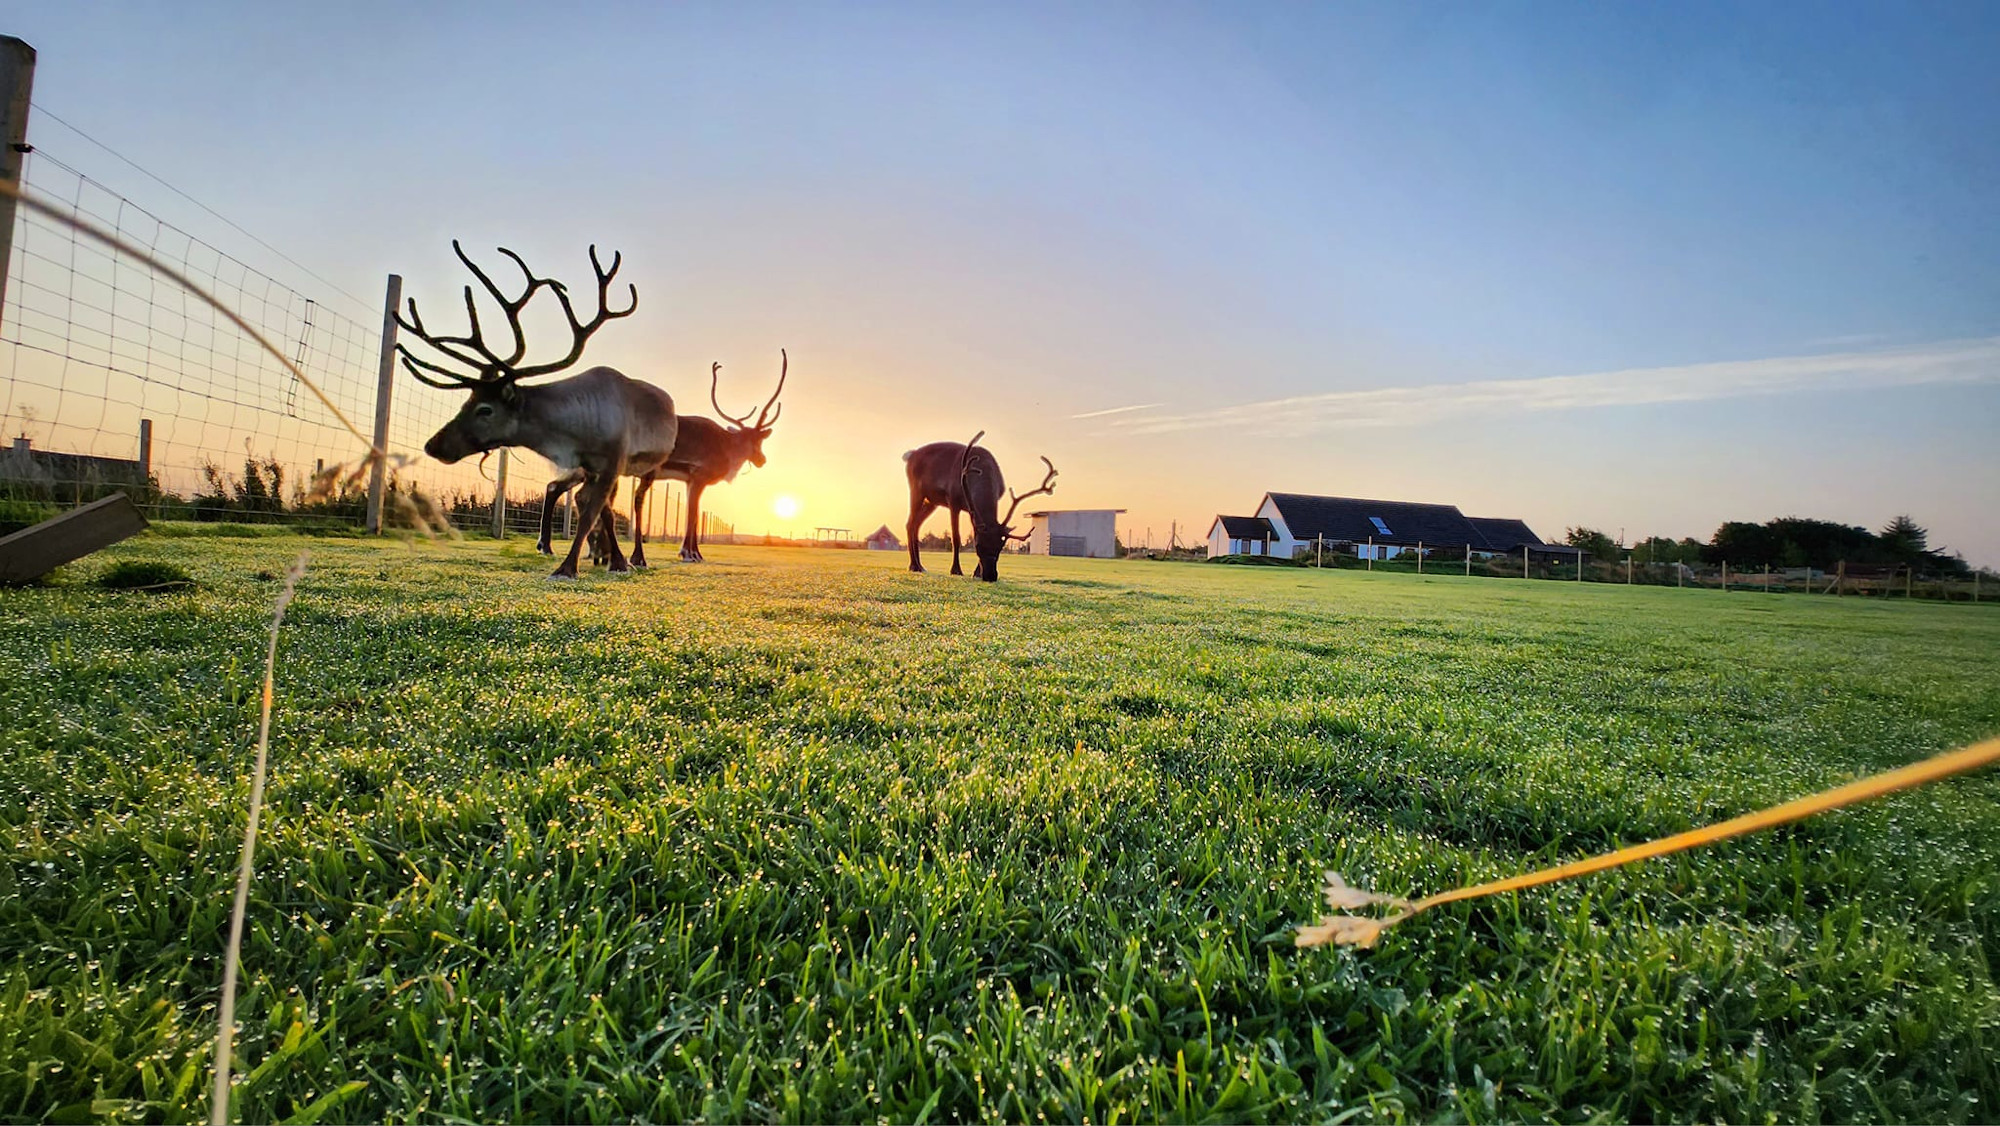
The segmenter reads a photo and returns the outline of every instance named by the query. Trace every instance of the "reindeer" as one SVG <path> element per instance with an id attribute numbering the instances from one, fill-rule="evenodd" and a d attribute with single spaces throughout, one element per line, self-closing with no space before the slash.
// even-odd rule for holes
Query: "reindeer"
<path id="1" fill-rule="evenodd" d="M 730 415 L 719 406 L 719 361 L 711 366 L 711 400 L 718 414 L 730 423 L 729 428 L 700 416 L 683 416 L 675 448 L 666 462 L 650 469 L 628 467 L 628 472 L 640 478 L 633 498 L 633 567 L 644 567 L 643 535 L 646 496 L 655 480 L 679 480 L 687 483 L 686 528 L 679 558 L 688 562 L 703 562 L 699 547 L 699 508 L 702 492 L 710 485 L 734 480 L 745 462 L 760 468 L 767 463 L 762 448 L 781 412 L 780 396 L 788 373 L 788 356 L 781 348 L 781 375 L 774 393 L 758 412 L 756 423 L 750 423 L 748 413 L 740 417 Z M 549 483 L 541 520 L 539 550 L 549 552 L 554 506 L 558 499 L 582 480 L 574 473 Z M 594 546 L 613 536 L 608 510 L 595 532 Z"/>
<path id="2" fill-rule="evenodd" d="M 517 253 L 500 248 L 524 273 L 528 285 L 517 297 L 508 298 L 453 240 L 453 251 L 504 310 L 514 340 L 511 352 L 503 358 L 484 342 L 470 284 L 463 291 L 471 330 L 468 336 L 435 336 L 425 329 L 413 297 L 408 304 L 408 319 L 397 313 L 396 323 L 446 357 L 477 372 L 473 378 L 416 356 L 401 342 L 396 346 L 406 368 L 428 386 L 472 392 L 457 415 L 426 442 L 425 452 L 445 464 L 505 446 L 523 446 L 541 454 L 561 469 L 581 472 L 584 486 L 579 498 L 585 517 L 566 558 L 549 577 L 574 580 L 585 534 L 608 507 L 620 476 L 632 465 L 662 464 L 677 442 L 679 422 L 670 394 L 602 365 L 550 384 L 521 384 L 522 380 L 563 370 L 578 361 L 588 339 L 607 321 L 631 315 L 637 308 L 636 286 L 629 286 L 630 303 L 616 312 L 607 303 L 609 286 L 623 259 L 618 253 L 607 271 L 592 245 L 590 257 L 598 288 L 598 311 L 588 322 L 579 321 L 563 283 L 535 275 Z M 528 343 L 518 315 L 539 289 L 552 289 L 572 332 L 572 346 L 566 356 L 549 363 L 522 366 Z M 614 541 L 610 546 L 610 571 L 627 572 L 630 567 Z"/>
<path id="3" fill-rule="evenodd" d="M 1041 459 L 1048 468 L 1041 486 L 1024 495 L 1007 491 L 997 459 L 987 449 L 976 447 L 983 430 L 967 443 L 935 442 L 904 453 L 911 498 L 911 512 L 907 526 L 911 572 L 924 573 L 919 551 L 919 531 L 924 520 L 939 506 L 947 507 L 951 513 L 952 575 L 963 575 L 960 562 L 959 512 L 963 509 L 971 514 L 976 562 L 974 577 L 990 582 L 997 581 L 997 561 L 1008 540 L 1028 539 L 1012 532 L 1011 521 L 1021 501 L 1033 496 L 1052 493 L 1057 470 L 1045 455 Z M 1012 498 L 1006 516 L 998 516 L 998 501 L 1004 491 Z"/>

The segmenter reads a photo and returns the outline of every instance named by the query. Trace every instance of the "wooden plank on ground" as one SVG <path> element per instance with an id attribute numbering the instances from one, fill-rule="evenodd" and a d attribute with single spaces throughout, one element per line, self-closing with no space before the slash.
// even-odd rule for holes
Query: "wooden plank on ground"
<path id="1" fill-rule="evenodd" d="M 149 526 L 127 495 L 121 492 L 69 511 L 0 539 L 0 585 L 28 583 L 57 567 L 128 538 Z"/>

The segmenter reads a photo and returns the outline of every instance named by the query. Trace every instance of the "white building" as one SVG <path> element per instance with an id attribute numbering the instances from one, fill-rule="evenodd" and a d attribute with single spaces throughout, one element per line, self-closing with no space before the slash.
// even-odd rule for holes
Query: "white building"
<path id="1" fill-rule="evenodd" d="M 1209 557 L 1234 554 L 1265 554 L 1287 559 L 1316 546 L 1365 558 L 1385 559 L 1421 550 L 1427 555 L 1434 549 L 1465 551 L 1476 557 L 1532 550 L 1537 556 L 1573 554 L 1576 549 L 1544 543 L 1522 520 L 1465 516 L 1456 506 L 1435 504 L 1267 492 L 1252 516 L 1218 516 L 1209 535 Z"/>
<path id="2" fill-rule="evenodd" d="M 1127 510 L 1062 510 L 1029 513 L 1032 522 L 1028 542 L 1029 554 L 1099 558 L 1117 557 L 1116 516 Z"/>
<path id="3" fill-rule="evenodd" d="M 1276 554 L 1275 547 L 1282 538 L 1267 519 L 1260 517 L 1218 516 L 1211 527 L 1208 538 L 1208 555 L 1212 558 L 1224 555 L 1263 555 Z"/>

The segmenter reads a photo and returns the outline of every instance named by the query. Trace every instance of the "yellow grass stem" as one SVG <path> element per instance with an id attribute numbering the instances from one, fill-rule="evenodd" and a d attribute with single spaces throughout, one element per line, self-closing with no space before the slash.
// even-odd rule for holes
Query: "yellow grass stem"
<path id="1" fill-rule="evenodd" d="M 1347 910 L 1379 904 L 1397 908 L 1387 916 L 1332 915 L 1298 929 L 1294 944 L 1301 947 L 1329 944 L 1372 947 L 1386 929 L 1435 906 L 1510 892 L 1577 877 L 1655 857 L 1672 854 L 1867 801 L 2000 762 L 2000 736 L 1905 766 L 1730 820 L 1555 867 L 1462 888 L 1411 901 L 1349 887 L 1337 873 L 1327 872 L 1326 902 L 1331 910 Z"/>
<path id="2" fill-rule="evenodd" d="M 254 763 L 248 815 L 226 949 L 215 1060 L 215 1078 L 210 1120 L 213 1126 L 223 1126 L 227 1122 L 231 1079 L 235 992 L 240 960 L 240 950 L 267 771 L 270 726 L 274 693 L 275 662 L 279 633 L 286 609 L 294 597 L 297 582 L 305 572 L 308 556 L 303 552 L 286 571 L 284 586 L 276 599 L 270 630 L 261 696 L 261 720 Z"/>

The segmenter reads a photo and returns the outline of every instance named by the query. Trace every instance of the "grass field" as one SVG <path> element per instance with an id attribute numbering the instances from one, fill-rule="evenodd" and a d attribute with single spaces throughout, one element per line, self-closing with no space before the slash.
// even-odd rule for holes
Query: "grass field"
<path id="1" fill-rule="evenodd" d="M 1586 1120 L 1993 1120 L 2000 1108 L 2000 776 L 1965 778 L 1769 834 L 1553 888 L 1439 910 L 1394 930 L 1374 952 L 1292 949 L 1291 926 L 1317 917 L 1324 868 L 1381 891 L 1424 894 L 1707 823 L 2000 731 L 2000 609 L 1484 579 L 1008 558 L 1000 585 L 903 572 L 901 555 L 716 547 L 710 564 L 555 586 L 526 545 L 146 536 L 73 567 L 57 584 L 0 594 L 0 1119 L 205 1118 L 224 934 L 245 803 L 271 580 L 304 545 L 314 553 L 281 646 L 272 779 L 245 948 L 238 1114 L 245 1120 Z M 178 562 L 201 584 L 185 593 L 108 592 L 89 579 L 118 559 Z"/>

